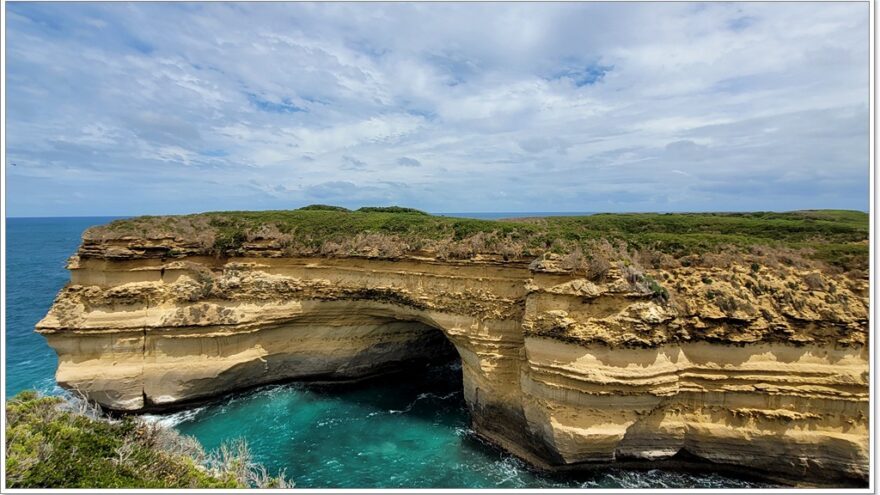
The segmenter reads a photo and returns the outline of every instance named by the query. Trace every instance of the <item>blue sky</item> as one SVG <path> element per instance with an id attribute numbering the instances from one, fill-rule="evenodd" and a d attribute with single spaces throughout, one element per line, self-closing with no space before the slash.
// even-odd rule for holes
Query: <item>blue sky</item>
<path id="1" fill-rule="evenodd" d="M 869 200 L 868 3 L 860 3 L 310 4 L 48 3 L 6 3 L 7 213 L 11 216 L 164 214 L 214 210 L 293 208 L 313 202 L 348 206 L 400 204 L 432 211 L 710 211 L 839 208 L 867 210 Z"/>

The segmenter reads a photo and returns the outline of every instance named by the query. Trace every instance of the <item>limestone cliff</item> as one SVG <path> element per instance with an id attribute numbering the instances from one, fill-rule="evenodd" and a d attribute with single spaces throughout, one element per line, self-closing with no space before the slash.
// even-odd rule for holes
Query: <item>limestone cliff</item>
<path id="1" fill-rule="evenodd" d="M 753 474 L 806 483 L 866 484 L 868 475 L 868 279 L 789 267 L 775 269 L 735 262 L 723 267 L 683 266 L 642 270 L 617 263 L 593 279 L 566 267 L 562 256 L 544 255 L 537 260 L 486 255 L 454 261 L 416 252 L 390 259 L 367 256 L 290 256 L 259 243 L 248 244 L 234 256 L 208 256 L 177 238 L 134 238 L 86 241 L 69 263 L 71 280 L 37 328 L 59 355 L 58 381 L 115 410 L 136 411 L 168 407 L 259 384 L 292 379 L 321 381 L 350 380 L 378 374 L 407 362 L 432 359 L 442 347 L 439 329 L 461 356 L 465 394 L 476 432 L 535 465 L 547 469 L 576 469 L 610 461 L 639 463 L 681 457 L 746 468 Z"/>

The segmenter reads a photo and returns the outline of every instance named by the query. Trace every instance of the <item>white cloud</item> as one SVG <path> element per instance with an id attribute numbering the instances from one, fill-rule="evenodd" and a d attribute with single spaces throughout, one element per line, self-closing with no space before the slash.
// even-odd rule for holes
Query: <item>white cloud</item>
<path id="1" fill-rule="evenodd" d="M 399 203 L 431 210 L 550 211 L 554 210 L 785 209 L 812 207 L 866 208 L 868 167 L 868 5 L 848 3 L 814 3 L 332 4 L 9 4 L 7 24 L 8 160 L 20 164 L 8 172 L 10 214 L 151 213 L 294 206 L 315 200 L 357 206 L 359 201 Z M 69 181 L 80 181 L 83 198 L 67 197 Z M 66 201 L 64 210 L 51 209 L 60 197 Z"/>

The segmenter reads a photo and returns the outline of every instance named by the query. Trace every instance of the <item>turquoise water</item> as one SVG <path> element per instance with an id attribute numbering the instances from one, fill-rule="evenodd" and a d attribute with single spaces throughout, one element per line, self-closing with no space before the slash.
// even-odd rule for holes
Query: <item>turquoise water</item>
<path id="1" fill-rule="evenodd" d="M 65 267 L 66 259 L 76 251 L 83 231 L 90 226 L 108 222 L 114 217 L 91 217 L 87 218 L 7 218 L 6 270 L 7 290 L 6 315 L 6 396 L 9 397 L 25 389 L 36 389 L 46 393 L 55 393 L 59 391 L 53 379 L 57 362 L 56 354 L 47 345 L 44 338 L 33 332 L 34 325 L 46 314 L 58 292 L 69 279 L 69 275 Z"/>
<path id="2" fill-rule="evenodd" d="M 752 487 L 760 485 L 716 474 L 686 474 L 660 470 L 642 471 L 607 469 L 589 476 L 547 476 L 533 472 L 515 458 L 481 442 L 470 429 L 468 413 L 462 397 L 460 364 L 452 362 L 343 388 L 316 388 L 293 384 L 265 387 L 176 413 L 150 416 L 198 438 L 208 450 L 239 437 L 246 439 L 256 460 L 273 472 L 282 471 L 300 487 L 422 487 L 426 488 L 611 487 L 643 488 L 652 487 L 690 487 L 713 488 Z M 61 392 L 53 380 L 57 359 L 42 337 L 33 332 L 34 324 L 47 312 L 57 292 L 68 279 L 64 261 L 76 250 L 81 232 L 90 225 L 104 223 L 111 218 L 59 218 L 53 219 L 7 219 L 6 397 L 31 387 L 52 394 Z"/>

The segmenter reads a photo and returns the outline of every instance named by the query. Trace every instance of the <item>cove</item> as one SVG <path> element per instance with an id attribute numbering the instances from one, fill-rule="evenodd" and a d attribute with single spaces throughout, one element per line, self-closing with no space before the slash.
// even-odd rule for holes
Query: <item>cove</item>
<path id="1" fill-rule="evenodd" d="M 269 234 L 255 234 L 239 247 L 206 243 L 186 235 L 123 225 L 89 229 L 68 265 L 70 280 L 35 326 L 58 356 L 57 384 L 82 391 L 107 409 L 137 414 L 183 407 L 190 412 L 165 419 L 187 428 L 230 404 L 249 405 L 238 417 L 219 416 L 220 428 L 214 437 L 193 433 L 209 447 L 239 436 L 268 446 L 254 446 L 256 460 L 296 478 L 340 464 L 335 481 L 299 479 L 300 486 L 457 486 L 444 477 L 467 463 L 442 457 L 459 453 L 482 437 L 540 470 L 549 465 L 556 473 L 590 470 L 576 479 L 521 470 L 529 480 L 517 486 L 582 486 L 586 483 L 621 485 L 613 473 L 647 474 L 644 469 L 682 468 L 691 459 L 694 470 L 729 469 L 779 480 L 858 485 L 867 467 L 866 305 L 855 304 L 866 293 L 863 279 L 780 266 L 772 255 L 747 257 L 721 268 L 713 256 L 668 260 L 669 266 L 642 268 L 628 251 L 604 253 L 602 243 L 590 247 L 605 263 L 599 275 L 569 267 L 567 254 L 539 253 L 537 258 L 481 251 L 486 245 L 482 231 L 457 244 L 438 244 L 429 250 L 394 254 L 380 235 L 365 256 L 329 239 L 320 256 L 294 250 Z M 431 332 L 456 350 L 460 361 L 464 418 L 443 431 L 413 431 L 403 419 L 436 397 L 449 402 L 457 395 L 421 384 L 391 407 L 375 402 L 376 390 L 366 403 L 305 386 L 268 387 L 281 380 L 348 381 L 379 376 L 400 361 L 425 362 L 435 348 Z M 338 221 L 436 224 L 458 221 L 354 212 Z M 310 212 L 289 212 L 278 217 L 299 229 L 316 224 Z M 316 428 L 351 423 L 364 417 L 376 419 L 325 436 Z M 432 467 L 432 474 L 398 475 L 394 464 Z M 464 486 L 506 486 L 495 479 L 463 481 Z M 258 408 L 263 393 L 279 394 L 283 401 Z M 32 365 L 31 353 L 12 352 L 21 365 Z M 154 219 L 162 229 L 190 220 Z M 515 459 L 488 448 L 491 462 Z M 352 457 L 368 457 L 367 467 L 346 465 Z M 448 257 L 460 248 L 476 250 L 468 256 Z M 633 486 L 658 486 L 642 479 Z M 491 222 L 479 228 L 509 227 Z"/>
<path id="2" fill-rule="evenodd" d="M 470 428 L 470 419 L 461 388 L 461 367 L 457 359 L 449 362 L 389 375 L 346 386 L 312 386 L 301 383 L 266 386 L 233 395 L 206 405 L 169 414 L 147 417 L 174 426 L 182 433 L 194 436 L 209 450 L 217 448 L 222 442 L 241 437 L 247 441 L 255 458 L 272 472 L 283 470 L 298 488 L 488 488 L 693 487 L 720 488 L 769 486 L 716 473 L 692 474 L 661 470 L 638 471 L 611 469 L 589 475 L 568 476 L 543 474 L 530 469 L 522 461 L 480 440 Z"/>

